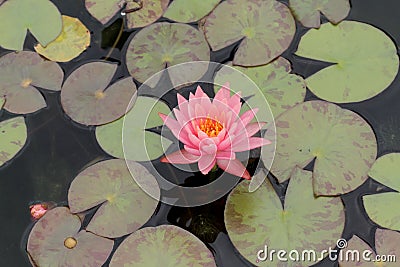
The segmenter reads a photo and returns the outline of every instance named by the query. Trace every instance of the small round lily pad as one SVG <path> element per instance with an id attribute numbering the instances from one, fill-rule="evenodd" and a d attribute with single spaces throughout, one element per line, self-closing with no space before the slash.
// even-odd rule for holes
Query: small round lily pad
<path id="1" fill-rule="evenodd" d="M 63 108 L 67 115 L 75 121 L 85 125 L 102 125 L 113 121 L 123 116 L 129 109 L 129 104 L 133 97 L 136 97 L 136 86 L 130 77 L 122 79 L 109 86 L 109 84 L 117 68 L 116 64 L 101 62 L 92 62 L 83 65 L 76 69 L 67 79 L 62 87 L 61 96 L 61 101 Z"/>
<path id="2" fill-rule="evenodd" d="M 341 103 L 358 102 L 374 97 L 388 87 L 392 82 L 396 76 L 399 68 L 399 59 L 397 53 L 397 47 L 389 37 L 382 31 L 368 24 L 354 21 L 344 21 L 337 25 L 329 23 L 325 23 L 318 29 L 311 29 L 301 38 L 296 55 L 307 58 L 328 62 L 333 64 L 306 78 L 307 87 L 318 97 L 331 102 Z"/>
<path id="3" fill-rule="evenodd" d="M 170 267 L 216 267 L 213 255 L 209 249 L 196 237 L 189 232 L 173 225 L 163 225 L 155 227 L 148 227 L 138 230 L 123 241 L 114 254 L 110 263 L 110 267 L 157 267 L 161 266 Z"/>
<path id="4" fill-rule="evenodd" d="M 45 47 L 40 44 L 35 45 L 35 50 L 41 55 L 53 61 L 62 62 L 67 62 L 73 59 L 78 56 L 89 46 L 90 42 L 90 32 L 80 20 L 76 18 L 63 15 L 62 18 L 63 22 L 63 26 L 61 34 L 53 41 Z"/>
<path id="5" fill-rule="evenodd" d="M 187 23 L 193 22 L 197 21 L 201 19 L 211 12 L 218 4 L 222 0 L 208 0 L 196 1 L 178 0 L 174 0 L 168 7 L 168 8 L 164 14 L 164 17 L 178 22 Z"/>
<path id="6" fill-rule="evenodd" d="M 26 142 L 27 138 L 27 130 L 24 118 L 22 117 L 17 117 L 0 122 L 0 166 L 1 166 L 14 157 L 24 146 Z"/>
<path id="7" fill-rule="evenodd" d="M 124 159 L 111 159 L 94 164 L 82 171 L 72 182 L 68 194 L 68 201 L 70 208 L 73 213 L 79 213 L 100 205 L 87 227 L 87 230 L 101 236 L 113 238 L 122 236 L 133 232 L 142 226 L 151 216 L 154 212 L 158 204 L 158 200 L 154 199 L 146 194 L 136 183 L 132 175 L 136 176 L 141 179 L 145 180 L 150 184 L 152 189 L 159 188 L 156 179 L 147 170 L 147 169 L 138 163 L 131 162 L 129 171 Z"/>
<path id="8" fill-rule="evenodd" d="M 98 236 L 84 230 L 80 230 L 81 226 L 81 222 L 78 216 L 70 213 L 68 207 L 56 207 L 45 214 L 33 227 L 28 238 L 27 249 L 31 260 L 36 266 L 47 267 L 57 266 L 61 267 L 78 266 L 84 266 L 101 267 L 105 262 L 112 251 L 114 242 L 112 240 Z"/>
<path id="9" fill-rule="evenodd" d="M 293 38 L 296 29 L 294 20 L 288 7 L 280 2 L 273 0 L 274 1 L 255 0 L 251 1 L 233 0 L 228 0 L 220 3 L 208 16 L 202 28 L 205 34 L 207 40 L 214 52 L 241 40 L 241 42 L 235 54 L 233 61 L 233 65 L 250 66 L 256 66 L 263 65 L 268 63 L 277 57 L 288 48 Z"/>

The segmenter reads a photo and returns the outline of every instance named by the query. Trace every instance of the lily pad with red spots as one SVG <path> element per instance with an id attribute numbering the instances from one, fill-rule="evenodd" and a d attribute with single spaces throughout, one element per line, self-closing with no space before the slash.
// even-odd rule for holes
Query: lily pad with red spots
<path id="1" fill-rule="evenodd" d="M 107 23 L 121 10 L 122 13 L 126 15 L 127 27 L 130 28 L 144 27 L 153 23 L 157 20 L 163 15 L 169 4 L 169 0 L 131 0 L 127 1 L 121 0 L 85 0 L 85 5 L 90 14 L 98 20 L 103 24 Z"/>
<path id="2" fill-rule="evenodd" d="M 146 82 L 147 86 L 154 87 L 162 75 L 158 75 L 147 82 L 146 81 L 154 75 L 164 70 L 169 67 L 188 62 L 199 61 L 210 61 L 210 52 L 206 41 L 202 33 L 195 28 L 189 25 L 178 23 L 171 23 L 164 22 L 160 23 L 156 23 L 143 29 L 134 36 L 129 44 L 126 55 L 126 64 L 131 75 L 137 80 L 142 83 Z M 186 83 L 192 83 L 202 77 L 206 72 L 208 68 L 208 63 L 203 64 L 196 64 L 196 68 L 184 67 L 177 67 L 167 70 L 173 85 L 176 87 Z"/>
<path id="3" fill-rule="evenodd" d="M 306 249 L 315 251 L 318 256 L 323 251 L 336 246 L 336 242 L 341 236 L 345 225 L 344 207 L 340 197 L 315 197 L 312 187 L 312 172 L 294 168 L 287 190 L 283 207 L 280 199 L 267 178 L 257 191 L 252 192 L 248 191 L 250 181 L 244 180 L 229 194 L 225 208 L 225 224 L 230 239 L 237 250 L 249 261 L 257 266 L 299 267 L 313 265 L 317 261 L 292 261 L 289 257 L 287 261 L 277 262 L 275 257 L 272 265 L 269 257 L 262 252 L 258 256 L 258 252 L 267 246 L 269 250 L 274 249 L 281 249 L 288 252 L 292 250 L 302 251 Z M 264 172 L 260 172 L 256 175 L 265 176 Z M 264 255 L 268 258 L 263 260 Z"/>
<path id="4" fill-rule="evenodd" d="M 186 267 L 216 267 L 215 261 L 211 252 L 198 238 L 187 231 L 172 225 L 163 225 L 155 227 L 149 227 L 138 230 L 123 241 L 114 254 L 110 263 L 110 267 L 156 267 L 163 266 Z"/>
<path id="5" fill-rule="evenodd" d="M 80 230 L 81 226 L 81 222 L 78 216 L 70 213 L 68 207 L 56 207 L 48 212 L 35 224 L 30 233 L 27 245 L 27 251 L 29 254 L 31 262 L 37 266 L 46 267 L 57 266 L 61 267 L 78 266 L 82 266 L 101 267 L 105 262 L 112 251 L 114 242 L 112 240 L 98 236 L 85 230 Z"/>
<path id="6" fill-rule="evenodd" d="M 313 186 L 315 195 L 337 195 L 349 192 L 361 185 L 368 177 L 368 172 L 375 160 L 377 152 L 377 145 L 374 133 L 370 125 L 359 115 L 351 111 L 343 109 L 336 105 L 323 101 L 309 101 L 297 105 L 291 109 L 281 114 L 275 121 L 276 129 L 268 129 L 264 137 L 276 143 L 275 155 L 271 154 L 270 148 L 267 146 L 262 149 L 262 159 L 269 162 L 274 155 L 271 171 L 281 183 L 288 179 L 295 166 L 304 167 L 315 159 L 313 174 Z"/>
<path id="7" fill-rule="evenodd" d="M 252 66 L 265 65 L 283 53 L 289 46 L 293 38 L 296 29 L 294 20 L 288 7 L 280 2 L 273 0 L 264 1 L 260 0 L 247 1 L 239 0 L 228 0 L 220 3 L 211 13 L 206 19 L 203 29 L 207 40 L 213 51 L 217 51 L 238 41 L 241 41 L 233 60 L 233 65 Z"/>
<path id="8" fill-rule="evenodd" d="M 292 12 L 296 19 L 300 21 L 303 26 L 313 28 L 319 28 L 321 19 L 320 18 L 320 11 L 332 23 L 336 24 L 346 18 L 350 10 L 350 4 L 349 0 L 290 0 L 289 5 Z"/>
<path id="9" fill-rule="evenodd" d="M 4 109 L 10 112 L 18 114 L 25 114 L 34 112 L 46 106 L 45 100 L 41 93 L 35 87 L 56 91 L 60 90 L 64 74 L 60 66 L 56 63 L 42 59 L 39 55 L 33 52 L 25 51 L 20 52 L 13 52 L 6 54 L 0 58 L 0 95 L 5 97 Z"/>
<path id="10" fill-rule="evenodd" d="M 26 142 L 27 138 L 27 130 L 24 118 L 22 117 L 17 117 L 0 122 L 0 166 L 1 166 L 13 158 L 24 146 Z"/>
<path id="11" fill-rule="evenodd" d="M 132 233 L 142 226 L 151 216 L 154 212 L 158 204 L 158 199 L 154 199 L 145 193 L 138 185 L 132 175 L 141 180 L 147 181 L 147 184 L 153 191 L 158 190 L 158 197 L 160 193 L 156 179 L 147 170 L 147 169 L 138 163 L 131 162 L 129 171 L 124 159 L 111 159 L 94 164 L 82 171 L 72 182 L 68 194 L 68 201 L 70 208 L 73 213 L 79 213 L 100 205 L 87 227 L 87 230 L 101 236 L 113 238 Z"/>
<path id="12" fill-rule="evenodd" d="M 178 0 L 174 0 L 169 6 L 163 17 L 179 22 L 186 23 L 194 22 L 201 19 L 211 12 L 218 4 L 222 0 L 208 0 L 196 1 Z"/>
<path id="13" fill-rule="evenodd" d="M 136 96 L 136 86 L 130 77 L 122 79 L 109 86 L 109 85 L 118 65 L 104 62 L 92 62 L 81 66 L 71 73 L 63 85 L 61 93 L 61 101 L 63 108 L 67 115 L 75 121 L 85 125 L 102 125 L 113 121 L 123 116 L 129 109 L 129 104 L 132 98 Z"/>

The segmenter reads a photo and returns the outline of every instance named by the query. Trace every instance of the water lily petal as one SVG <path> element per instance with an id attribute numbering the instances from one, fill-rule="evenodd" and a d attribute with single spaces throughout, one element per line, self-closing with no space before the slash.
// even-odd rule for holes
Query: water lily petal
<path id="1" fill-rule="evenodd" d="M 234 152 L 230 150 L 226 150 L 228 151 L 218 151 L 216 155 L 217 160 L 221 160 L 219 159 L 225 160 L 223 159 L 228 160 L 232 160 L 236 158 L 236 156 Z"/>
<path id="2" fill-rule="evenodd" d="M 184 149 L 177 151 L 167 155 L 161 159 L 161 162 L 167 163 L 182 164 L 188 164 L 197 162 L 199 160 L 199 156 L 194 155 L 190 153 Z"/>
<path id="3" fill-rule="evenodd" d="M 251 177 L 249 173 L 243 164 L 238 160 L 237 159 L 231 160 L 218 159 L 217 161 L 217 165 L 222 169 L 227 172 L 242 178 L 249 180 Z"/>
<path id="4" fill-rule="evenodd" d="M 259 123 L 257 122 L 253 122 L 255 123 L 251 123 L 246 126 L 246 132 L 248 137 L 250 137 L 257 133 L 266 123 L 264 122 Z"/>
<path id="5" fill-rule="evenodd" d="M 271 144 L 271 141 L 263 138 L 257 137 L 253 137 L 246 140 L 241 141 L 243 142 L 236 143 L 236 141 L 235 139 L 232 145 L 232 150 L 235 152 L 240 152 L 249 150 L 266 145 Z"/>
<path id="6" fill-rule="evenodd" d="M 199 169 L 202 173 L 203 174 L 208 174 L 208 173 L 214 166 L 216 162 L 215 154 L 208 154 L 201 156 L 198 162 L 198 165 Z"/>

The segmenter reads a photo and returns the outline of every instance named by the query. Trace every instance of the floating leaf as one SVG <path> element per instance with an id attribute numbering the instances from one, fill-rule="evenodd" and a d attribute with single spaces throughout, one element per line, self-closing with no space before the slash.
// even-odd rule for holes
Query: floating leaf
<path id="1" fill-rule="evenodd" d="M 5 98 L 4 97 L 0 97 L 0 111 L 3 107 L 5 102 Z"/>
<path id="2" fill-rule="evenodd" d="M 170 114 L 170 110 L 166 104 L 154 98 L 139 96 L 136 101 L 132 109 L 123 117 L 109 124 L 102 126 L 96 128 L 96 137 L 98 142 L 104 151 L 113 156 L 119 158 L 124 158 L 137 161 L 146 161 L 156 159 L 162 155 L 171 142 L 160 135 L 152 132 L 145 131 L 145 129 L 156 127 L 164 124 L 158 115 L 159 112 L 166 114 Z"/>
<path id="3" fill-rule="evenodd" d="M 81 227 L 81 222 L 78 216 L 71 214 L 67 207 L 56 207 L 48 212 L 35 224 L 30 233 L 27 245 L 27 250 L 31 259 L 35 266 L 46 267 L 57 266 L 61 267 L 76 266 L 86 266 L 99 267 L 103 265 L 112 251 L 114 242 L 112 240 L 104 238 L 83 230 L 79 231 Z"/>
<path id="4" fill-rule="evenodd" d="M 319 28 L 320 26 L 320 12 L 323 13 L 328 20 L 333 23 L 336 24 L 346 18 L 350 10 L 350 5 L 349 0 L 293 0 L 289 0 L 289 5 L 292 12 L 296 19 L 300 21 L 302 25 L 306 27 Z"/>
<path id="5" fill-rule="evenodd" d="M 98 20 L 103 24 L 105 24 L 121 10 L 126 3 L 125 12 L 127 23 L 128 28 L 144 27 L 153 23 L 161 17 L 167 8 L 169 0 L 134 0 L 130 1 L 112 0 L 85 0 L 86 7 L 90 14 Z"/>
<path id="6" fill-rule="evenodd" d="M 197 21 L 204 17 L 208 14 L 216 7 L 220 0 L 208 0 L 196 1 L 178 0 L 174 0 L 169 6 L 164 15 L 164 17 L 176 21 L 184 23 L 188 23 Z"/>
<path id="7" fill-rule="evenodd" d="M 28 29 L 40 43 L 45 46 L 55 39 L 60 33 L 62 29 L 62 22 L 61 15 L 56 6 L 50 0 L 9 0 L 0 6 L 0 46 L 6 49 L 22 51 L 26 34 Z"/>
<path id="8" fill-rule="evenodd" d="M 343 205 L 339 197 L 315 197 L 312 188 L 312 172 L 302 170 L 296 167 L 292 174 L 286 193 L 284 209 L 280 200 L 267 178 L 258 190 L 252 193 L 248 191 L 250 181 L 243 181 L 232 191 L 228 197 L 225 209 L 225 223 L 228 234 L 234 245 L 243 256 L 252 263 L 258 266 L 271 266 L 271 262 L 267 259 L 263 261 L 258 261 L 257 252 L 264 249 L 266 245 L 270 249 L 281 249 L 288 252 L 292 250 L 302 251 L 303 249 L 314 250 L 319 257 L 322 251 L 335 246 L 337 239 L 341 237 L 345 221 Z M 289 261 L 274 266 L 308 266 L 315 262 L 293 262 Z M 262 171 L 256 175 L 265 175 Z"/>
<path id="9" fill-rule="evenodd" d="M 13 158 L 24 146 L 26 142 L 27 138 L 27 130 L 24 118 L 22 117 L 14 117 L 16 118 L 9 119 L 5 121 L 0 121 L 0 167 L 5 163 Z"/>
<path id="10" fill-rule="evenodd" d="M 79 19 L 63 15 L 62 17 L 63 23 L 62 32 L 55 40 L 50 43 L 45 47 L 40 44 L 36 45 L 35 48 L 36 51 L 43 56 L 53 61 L 63 62 L 67 62 L 71 60 L 79 55 L 89 46 L 90 42 L 90 33 L 83 23 Z"/>
<path id="11" fill-rule="evenodd" d="M 370 25 L 354 21 L 344 21 L 335 26 L 329 23 L 323 24 L 320 29 L 311 29 L 302 37 L 296 53 L 299 56 L 332 63 L 334 64 L 312 75 L 306 79 L 307 86 L 317 96 L 328 101 L 340 103 L 357 102 L 365 100 L 375 96 L 381 92 L 391 84 L 397 74 L 399 65 L 399 60 L 397 54 L 397 47 L 389 37 L 382 31 Z"/>
<path id="12" fill-rule="evenodd" d="M 210 51 L 202 33 L 193 27 L 186 24 L 161 22 L 163 23 L 156 23 L 143 29 L 134 36 L 128 47 L 126 57 L 127 66 L 130 73 L 135 79 L 142 83 L 149 79 L 153 75 L 169 67 L 187 62 L 200 61 L 210 61 Z M 208 68 L 208 64 L 202 64 L 200 68 L 197 63 L 196 68 L 186 70 L 183 68 L 171 68 L 172 73 L 168 70 L 173 85 L 179 85 L 183 82 L 181 76 L 185 74 L 185 79 L 190 82 L 196 81 L 205 74 Z M 150 86 L 154 86 L 161 76 L 159 75 L 157 81 L 153 81 Z"/>
<path id="13" fill-rule="evenodd" d="M 377 159 L 371 168 L 369 172 L 369 176 L 375 180 L 397 191 L 400 191 L 400 153 L 391 153 L 382 156 Z"/>
<path id="14" fill-rule="evenodd" d="M 146 168 L 137 163 L 130 163 L 129 171 L 124 159 L 112 159 L 97 163 L 87 168 L 76 177 L 71 184 L 68 195 L 68 202 L 73 213 L 79 213 L 101 204 L 100 208 L 96 212 L 86 229 L 89 231 L 102 236 L 114 238 L 129 234 L 135 231 L 143 225 L 151 216 L 154 212 L 158 204 L 158 199 L 156 200 L 145 193 L 135 182 L 132 176 L 140 178 L 152 184 L 152 188 L 159 188 L 156 179 L 148 172 Z"/>
<path id="15" fill-rule="evenodd" d="M 46 106 L 45 100 L 39 91 L 35 87 L 43 88 L 56 91 L 60 90 L 63 79 L 63 72 L 57 63 L 42 59 L 37 53 L 26 51 L 20 52 L 13 52 L 6 54 L 0 58 L 0 95 L 5 96 L 5 101 L 4 108 L 10 112 L 18 114 L 24 114 L 34 112 Z"/>
<path id="16" fill-rule="evenodd" d="M 236 66 L 232 68 L 230 64 L 221 68 L 216 74 L 214 81 L 215 84 L 223 84 L 229 80 L 232 89 L 236 92 L 241 92 L 242 97 L 251 97 L 245 101 L 252 108 L 264 108 L 268 104 L 272 111 L 275 117 L 299 103 L 303 102 L 306 91 L 305 83 L 302 77 L 291 73 L 291 66 L 289 61 L 282 57 L 280 57 L 267 65 L 256 67 L 251 67 L 247 68 Z M 265 118 L 261 117 L 259 121 L 265 121 Z M 259 89 L 258 91 L 253 83 L 255 83 Z M 220 88 L 220 86 L 215 86 L 215 88 Z"/>
<path id="17" fill-rule="evenodd" d="M 280 2 L 273 0 L 269 1 L 257 0 L 250 1 L 234 0 L 227 0 L 218 5 L 206 19 L 203 29 L 207 40 L 213 51 L 219 50 L 240 40 L 241 42 L 235 55 L 233 62 L 234 65 L 251 66 L 265 65 L 277 57 L 288 48 L 292 40 L 296 29 L 294 20 L 288 7 Z"/>
<path id="18" fill-rule="evenodd" d="M 75 121 L 87 125 L 102 125 L 113 121 L 124 115 L 129 108 L 129 104 L 132 98 L 136 96 L 136 86 L 130 77 L 118 81 L 107 88 L 117 68 L 118 65 L 104 62 L 92 62 L 81 66 L 77 69 L 68 77 L 63 86 L 61 93 L 61 101 L 64 111 Z"/>
<path id="19" fill-rule="evenodd" d="M 359 115 L 351 111 L 341 108 L 337 105 L 322 101 L 309 101 L 298 105 L 285 112 L 275 121 L 276 133 L 272 129 L 268 129 L 265 138 L 271 140 L 277 144 L 275 156 L 272 154 L 268 145 L 262 149 L 262 160 L 269 162 L 270 157 L 275 157 L 270 171 L 282 182 L 288 179 L 292 171 L 296 166 L 305 167 L 315 159 L 313 174 L 313 187 L 316 195 L 335 195 L 347 193 L 355 189 L 367 179 L 369 170 L 375 160 L 377 152 L 377 145 L 375 135 L 369 124 Z"/>
<path id="20" fill-rule="evenodd" d="M 216 267 L 212 253 L 209 250 L 200 240 L 189 232 L 173 225 L 163 225 L 155 227 L 149 227 L 138 230 L 123 241 L 114 254 L 110 263 L 110 267 L 155 267 L 164 266 L 185 267 L 189 266 L 194 267 Z"/>

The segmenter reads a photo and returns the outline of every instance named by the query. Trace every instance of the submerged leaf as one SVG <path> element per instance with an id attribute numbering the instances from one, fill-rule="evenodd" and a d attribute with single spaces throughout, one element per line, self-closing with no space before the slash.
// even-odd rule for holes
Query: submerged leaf
<path id="1" fill-rule="evenodd" d="M 146 168 L 137 163 L 130 162 L 130 169 L 128 170 L 125 160 L 119 159 L 112 159 L 97 163 L 87 168 L 76 177 L 71 184 L 68 195 L 68 202 L 73 213 L 79 213 L 102 204 L 96 212 L 86 229 L 91 232 L 105 237 L 116 238 L 134 232 L 146 222 L 154 212 L 158 204 L 158 199 L 154 199 L 145 193 L 138 185 L 132 176 L 145 180 L 153 190 L 158 188 L 158 197 L 160 193 L 156 179 L 148 172 Z"/>
<path id="2" fill-rule="evenodd" d="M 295 262 L 290 260 L 274 265 L 280 267 L 299 266 L 309 266 L 318 261 L 323 250 L 335 247 L 337 239 L 341 237 L 345 222 L 344 207 L 339 197 L 316 197 L 313 192 L 312 185 L 312 173 L 298 168 L 294 168 L 287 190 L 283 209 L 280 200 L 267 178 L 256 192 L 248 192 L 250 181 L 243 181 L 232 191 L 228 197 L 225 209 L 225 222 L 227 231 L 231 241 L 241 254 L 252 263 L 258 266 L 271 266 L 271 259 L 268 258 L 264 261 L 257 259 L 257 251 L 264 250 L 266 245 L 269 249 L 281 249 L 288 252 L 292 250 L 302 251 L 303 249 L 314 250 L 317 256 L 316 260 Z M 256 175 L 265 175 L 262 171 Z"/>
<path id="3" fill-rule="evenodd" d="M 16 118 L 9 119 L 5 121 L 0 121 L 0 167 L 5 163 L 13 158 L 24 146 L 26 142 L 27 138 L 27 130 L 24 118 L 22 117 L 14 117 Z"/>
<path id="4" fill-rule="evenodd" d="M 146 129 L 161 126 L 163 123 L 158 114 L 160 112 L 164 114 L 169 114 L 170 110 L 166 104 L 154 98 L 139 96 L 136 101 L 132 109 L 123 117 L 111 123 L 96 128 L 96 139 L 104 151 L 113 156 L 119 158 L 125 158 L 129 160 L 142 161 L 152 160 L 160 157 L 172 142 L 158 134 L 144 130 Z"/>
<path id="5" fill-rule="evenodd" d="M 210 51 L 202 33 L 193 27 L 185 24 L 161 22 L 163 23 L 156 23 L 143 29 L 134 36 L 128 47 L 126 55 L 126 64 L 131 75 L 142 84 L 153 75 L 169 67 L 187 62 L 200 61 L 210 61 Z M 184 68 L 172 68 L 169 74 L 172 82 L 175 87 L 183 83 L 196 81 L 206 73 L 209 64 L 205 64 L 200 67 L 196 64 L 197 68 L 188 70 Z M 151 81 L 153 87 L 160 77 L 159 75 L 157 81 Z M 182 75 L 184 78 L 182 82 Z"/>
<path id="6" fill-rule="evenodd" d="M 288 7 L 280 2 L 273 0 L 266 1 L 260 0 L 247 1 L 237 0 L 227 0 L 217 6 L 206 19 L 203 29 L 207 40 L 213 51 L 219 50 L 241 40 L 240 44 L 233 60 L 233 65 L 252 66 L 256 66 L 266 64 L 273 60 L 289 47 L 294 35 L 296 29 L 294 20 Z"/>
<path id="7" fill-rule="evenodd" d="M 40 44 L 36 45 L 35 48 L 36 51 L 43 56 L 53 61 L 63 62 L 67 62 L 78 56 L 89 46 L 90 42 L 90 32 L 80 20 L 76 18 L 63 15 L 62 18 L 63 22 L 63 26 L 61 34 L 53 41 L 44 47 Z"/>
<path id="8" fill-rule="evenodd" d="M 351 111 L 343 109 L 336 105 L 323 101 L 309 101 L 298 105 L 280 115 L 275 122 L 276 128 L 276 134 L 272 129 L 268 129 L 264 137 L 277 143 L 275 156 L 266 145 L 262 151 L 262 159 L 268 162 L 274 156 L 271 172 L 282 182 L 288 179 L 295 166 L 304 167 L 315 159 L 313 174 L 313 186 L 315 195 L 335 195 L 347 193 L 355 189 L 367 179 L 369 170 L 375 160 L 377 152 L 377 145 L 374 133 L 369 124 L 359 115 Z"/>
<path id="9" fill-rule="evenodd" d="M 112 251 L 114 242 L 112 240 L 104 238 L 83 230 L 79 231 L 81 227 L 81 222 L 78 216 L 71 214 L 67 207 L 56 207 L 48 212 L 35 224 L 30 233 L 27 245 L 27 250 L 31 259 L 35 266 L 46 267 L 50 267 L 57 266 L 61 267 L 76 266 L 82 266 L 101 267 L 105 262 Z"/>
<path id="10" fill-rule="evenodd" d="M 178 0 L 174 0 L 169 6 L 163 17 L 179 22 L 186 23 L 194 22 L 199 20 L 204 17 L 214 9 L 221 0 L 208 0 L 196 1 Z"/>
<path id="11" fill-rule="evenodd" d="M 306 27 L 319 28 L 320 26 L 320 12 L 323 13 L 328 20 L 333 23 L 336 24 L 343 20 L 348 14 L 350 10 L 350 5 L 349 0 L 289 0 L 289 4 L 290 8 L 296 19 L 300 21 L 302 25 Z"/>
<path id="12" fill-rule="evenodd" d="M 85 0 L 85 4 L 87 9 L 91 15 L 101 22 L 102 24 L 106 24 L 113 17 L 125 6 L 122 12 L 126 15 L 127 24 L 128 28 L 144 27 L 151 24 L 160 18 L 163 14 L 167 8 L 169 0 L 134 0 L 130 1 L 112 0 Z"/>
<path id="13" fill-rule="evenodd" d="M 64 111 L 75 121 L 85 125 L 102 125 L 113 121 L 123 116 L 129 109 L 129 102 L 136 97 L 136 86 L 130 77 L 118 81 L 107 88 L 117 68 L 118 65 L 104 62 L 92 62 L 81 66 L 72 73 L 70 75 L 64 83 L 61 93 L 61 101 Z"/>
<path id="14" fill-rule="evenodd" d="M 48 0 L 9 0 L 0 6 L 0 46 L 6 49 L 23 51 L 24 41 L 28 30 L 43 46 L 45 46 L 55 39 L 60 33 L 62 29 L 62 21 L 60 12 L 52 2 Z"/>
<path id="15" fill-rule="evenodd" d="M 37 53 L 26 51 L 21 52 L 13 52 L 6 54 L 0 58 L 0 95 L 5 96 L 5 101 L 4 108 L 10 112 L 18 114 L 24 114 L 34 112 L 46 106 L 45 100 L 36 87 L 57 91 L 61 89 L 61 84 L 63 80 L 63 71 L 57 63 L 42 59 Z"/>
<path id="16" fill-rule="evenodd" d="M 301 38 L 296 55 L 326 62 L 334 64 L 321 70 L 306 79 L 307 87 L 318 97 L 328 101 L 340 103 L 359 102 L 374 97 L 388 87 L 392 82 L 397 74 L 399 66 L 399 59 L 397 53 L 397 47 L 389 37 L 382 31 L 370 25 L 364 23 L 353 21 L 344 21 L 335 26 L 329 23 L 323 24 L 320 29 L 311 29 Z"/>
<path id="17" fill-rule="evenodd" d="M 212 253 L 209 250 L 200 240 L 189 232 L 173 225 L 163 225 L 155 227 L 148 227 L 138 230 L 123 241 L 114 254 L 110 263 L 110 267 L 157 267 L 161 266 L 186 267 L 216 267 Z"/>

